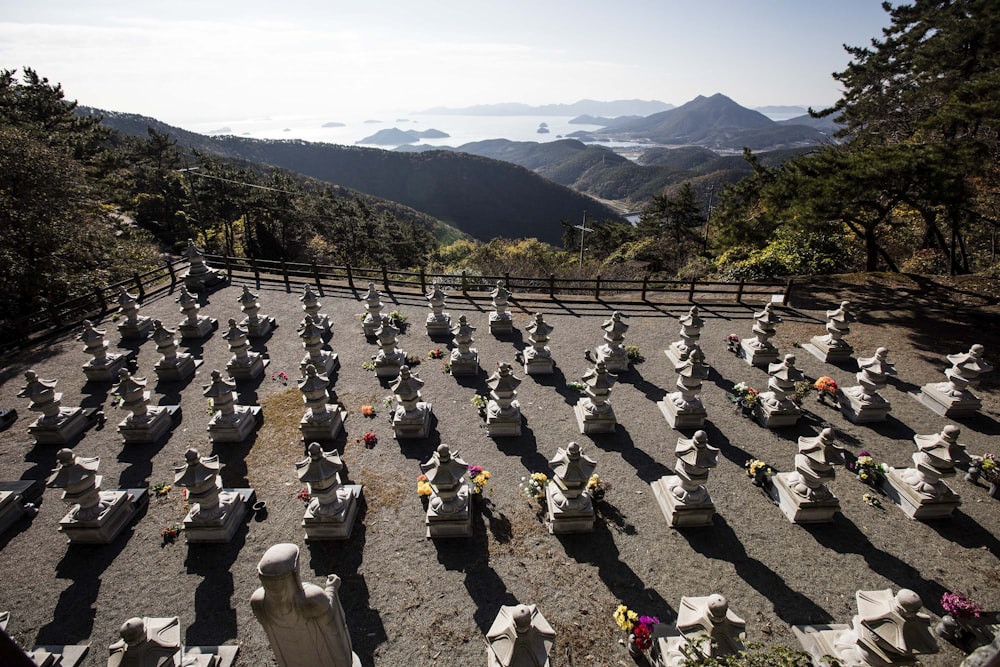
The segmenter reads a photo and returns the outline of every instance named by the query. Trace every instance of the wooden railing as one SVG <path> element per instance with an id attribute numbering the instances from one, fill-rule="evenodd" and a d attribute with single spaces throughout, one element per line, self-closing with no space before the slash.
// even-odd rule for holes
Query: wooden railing
<path id="1" fill-rule="evenodd" d="M 431 284 L 437 283 L 448 289 L 460 290 L 462 294 L 490 292 L 500 280 L 509 291 L 545 294 L 556 300 L 560 295 L 589 295 L 596 299 L 611 295 L 637 294 L 643 302 L 651 295 L 680 295 L 685 301 L 694 302 L 707 295 L 712 299 L 723 299 L 741 303 L 744 297 L 752 294 L 780 295 L 782 304 L 787 304 L 793 283 L 790 279 L 786 281 L 750 281 L 728 282 L 706 281 L 674 281 L 654 279 L 647 276 L 640 280 L 630 280 L 611 278 L 574 279 L 557 277 L 553 273 L 546 277 L 532 277 L 512 276 L 508 273 L 496 276 L 485 276 L 464 271 L 459 274 L 447 274 L 392 270 L 385 267 L 371 268 L 300 263 L 211 255 L 206 255 L 206 261 L 214 268 L 224 270 L 230 279 L 253 276 L 255 281 L 266 280 L 278 275 L 290 290 L 292 283 L 313 282 L 319 287 L 336 282 L 346 283 L 352 290 L 366 287 L 369 281 L 392 293 L 395 288 L 418 288 L 423 294 Z"/>

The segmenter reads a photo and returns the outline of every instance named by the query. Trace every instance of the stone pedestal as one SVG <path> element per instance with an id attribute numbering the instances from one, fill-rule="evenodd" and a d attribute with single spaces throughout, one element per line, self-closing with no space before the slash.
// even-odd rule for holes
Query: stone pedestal
<path id="1" fill-rule="evenodd" d="M 790 473 L 778 473 L 773 476 L 768 492 L 788 519 L 794 523 L 808 523 L 831 522 L 836 512 L 840 511 L 839 502 L 826 485 L 835 478 L 834 465 L 844 464 L 843 449 L 837 445 L 833 428 L 826 428 L 816 437 L 801 436 L 798 440 L 798 452 L 795 458 L 795 471 Z"/>
<path id="2" fill-rule="evenodd" d="M 516 400 L 516 389 L 522 381 L 513 375 L 511 364 L 499 363 L 496 372 L 487 379 L 487 385 L 490 389 L 490 398 L 486 410 L 486 428 L 490 437 L 515 437 L 522 435 L 522 417 L 519 404 Z"/>
<path id="3" fill-rule="evenodd" d="M 119 633 L 122 639 L 109 647 L 108 667 L 138 667 L 183 665 L 185 667 L 229 667 L 233 664 L 239 646 L 191 647 L 185 649 L 181 642 L 179 619 L 175 617 L 163 618 L 145 618 L 129 618 L 121 627 Z"/>
<path id="4" fill-rule="evenodd" d="M 596 467 L 596 462 L 584 454 L 579 444 L 572 441 L 566 448 L 559 448 L 553 459 L 548 462 L 554 476 L 545 488 L 547 526 L 551 534 L 558 534 L 585 532 L 592 532 L 595 520 L 595 514 L 591 497 L 587 489 L 588 482 Z"/>
<path id="5" fill-rule="evenodd" d="M 680 366 L 685 362 L 692 351 L 696 348 L 700 349 L 699 345 L 700 335 L 704 325 L 697 306 L 692 306 L 688 314 L 679 320 L 681 327 L 679 340 L 670 344 L 665 353 L 675 368 Z"/>
<path id="6" fill-rule="evenodd" d="M 703 597 L 681 597 L 676 624 L 672 626 L 657 625 L 654 629 L 654 642 L 652 653 L 654 667 L 680 667 L 687 664 L 703 662 L 702 658 L 713 658 L 737 654 L 744 650 L 745 621 L 730 610 L 727 599 L 719 593 Z"/>
<path id="7" fill-rule="evenodd" d="M 329 381 L 327 377 L 318 373 L 311 364 L 305 367 L 305 377 L 297 383 L 307 410 L 300 422 L 300 431 L 305 442 L 335 440 L 341 430 L 346 414 L 344 410 L 338 406 L 328 404 L 328 391 Z"/>
<path id="8" fill-rule="evenodd" d="M 449 313 L 442 312 L 445 303 L 446 295 L 437 284 L 434 284 L 430 292 L 426 295 L 431 311 L 427 316 L 425 321 L 426 331 L 429 337 L 434 338 L 440 338 L 447 337 L 451 331 L 451 318 Z"/>
<path id="9" fill-rule="evenodd" d="M 227 365 L 227 372 L 234 379 L 244 381 L 255 381 L 264 376 L 264 370 L 269 363 L 270 359 L 263 359 L 259 353 L 251 351 L 248 341 L 248 331 L 237 324 L 236 320 L 231 318 L 228 322 L 228 330 L 223 336 L 229 346 L 230 351 L 233 355 Z"/>
<path id="10" fill-rule="evenodd" d="M 490 334 L 495 335 L 508 335 L 512 333 L 513 329 L 512 318 L 511 314 L 507 311 L 508 303 L 511 294 L 504 286 L 502 281 L 498 280 L 495 288 L 491 291 L 492 303 L 495 310 L 490 312 L 488 317 Z"/>
<path id="11" fill-rule="evenodd" d="M 177 325 L 177 329 L 183 340 L 200 340 L 216 329 L 218 324 L 215 318 L 198 315 L 200 305 L 197 298 L 192 295 L 183 284 L 179 291 L 179 295 L 175 301 L 180 305 L 180 311 L 186 318 Z"/>
<path id="12" fill-rule="evenodd" d="M 119 422 L 118 428 L 125 444 L 153 444 L 160 441 L 170 430 L 176 419 L 179 419 L 180 411 L 180 406 L 156 406 L 148 408 L 145 414 L 140 416 L 132 415 Z"/>
<path id="13" fill-rule="evenodd" d="M 226 284 L 227 280 L 226 276 L 209 267 L 205 261 L 204 252 L 194 244 L 193 239 L 188 239 L 188 246 L 184 253 L 189 263 L 189 269 L 180 277 L 188 291 L 201 292 Z"/>
<path id="14" fill-rule="evenodd" d="M 772 310 L 772 305 L 769 301 L 762 310 L 754 314 L 755 323 L 752 329 L 755 338 L 743 339 L 741 343 L 744 358 L 748 364 L 766 367 L 770 364 L 777 362 L 779 357 L 778 350 L 769 340 L 776 334 L 776 325 L 783 320 Z"/>
<path id="15" fill-rule="evenodd" d="M 261 408 L 257 406 L 243 406 L 235 403 L 235 381 L 223 378 L 218 371 L 212 371 L 211 384 L 204 386 L 203 396 L 212 400 L 214 413 L 207 427 L 209 438 L 213 443 L 243 442 L 255 431 L 262 418 Z"/>
<path id="16" fill-rule="evenodd" d="M 675 528 L 708 527 L 712 525 L 715 513 L 715 506 L 708 491 L 696 498 L 681 500 L 684 495 L 681 479 L 675 475 L 667 475 L 651 483 L 651 487 L 655 498 L 660 509 L 670 526 Z"/>
<path id="17" fill-rule="evenodd" d="M 273 317 L 260 314 L 259 295 L 250 291 L 249 287 L 244 284 L 241 296 L 237 299 L 245 316 L 240 323 L 240 327 L 246 330 L 247 334 L 250 338 L 259 338 L 267 336 L 277 325 Z"/>
<path id="18" fill-rule="evenodd" d="M 117 328 L 122 340 L 145 340 L 152 329 L 152 320 L 148 317 L 138 315 L 139 306 L 136 298 L 128 293 L 125 288 L 121 286 L 118 297 L 119 313 L 122 319 Z"/>
<path id="19" fill-rule="evenodd" d="M 842 363 L 850 359 L 854 349 L 842 338 L 850 332 L 849 323 L 854 319 L 848 310 L 849 302 L 844 300 L 836 310 L 826 311 L 827 322 L 826 326 L 827 334 L 822 336 L 814 336 L 809 343 L 802 346 L 814 356 L 825 363 L 837 364 Z"/>
<path id="20" fill-rule="evenodd" d="M 605 343 L 595 348 L 594 352 L 596 360 L 604 363 L 609 372 L 616 373 L 629 371 L 630 363 L 624 345 L 624 340 L 629 326 L 622 321 L 622 316 L 618 311 L 614 311 L 611 318 L 603 322 L 601 328 L 605 332 L 603 336 Z"/>
<path id="21" fill-rule="evenodd" d="M 300 370 L 304 374 L 307 366 L 312 365 L 318 373 L 328 377 L 340 368 L 338 355 L 324 348 L 324 342 L 322 337 L 324 333 L 323 327 L 313 319 L 311 315 L 306 315 L 302 326 L 299 330 L 298 335 L 306 352 L 300 364 Z"/>
<path id="22" fill-rule="evenodd" d="M 866 393 L 861 385 L 853 387 L 849 387 L 842 390 L 839 400 L 839 404 L 842 414 L 850 421 L 857 424 L 864 423 L 881 422 L 886 420 L 891 408 L 891 404 L 878 393 Z"/>
<path id="23" fill-rule="evenodd" d="M 344 467 L 337 451 L 324 452 L 318 442 L 312 442 L 308 447 L 308 458 L 296 464 L 296 474 L 300 482 L 308 484 L 308 488 L 312 498 L 307 507 L 301 524 L 306 529 L 307 540 L 344 540 L 350 537 L 358 510 L 358 500 L 361 490 L 361 485 L 342 485 L 340 479 L 340 472 Z"/>
<path id="24" fill-rule="evenodd" d="M 409 367 L 404 365 L 400 369 L 400 374 L 391 386 L 397 405 L 392 417 L 392 425 L 396 439 L 403 439 L 426 438 L 429 433 L 431 422 L 432 404 L 421 400 L 420 389 L 424 383 L 419 377 L 411 373 Z"/>
<path id="25" fill-rule="evenodd" d="M 537 313 L 532 321 L 524 328 L 529 334 L 528 340 L 530 347 L 525 348 L 523 352 L 524 358 L 525 373 L 529 375 L 544 375 L 553 374 L 555 366 L 550 349 L 545 345 L 549 340 L 549 334 L 555 329 L 544 321 L 542 313 Z"/>
<path id="26" fill-rule="evenodd" d="M 39 667 L 77 667 L 81 665 L 89 652 L 90 643 L 83 645 L 48 645 L 36 646 L 26 652 L 27 658 Z"/>
<path id="27" fill-rule="evenodd" d="M 470 491 L 464 477 L 469 467 L 460 457 L 457 452 L 453 454 L 448 444 L 441 444 L 430 459 L 419 467 L 427 477 L 432 489 L 425 517 L 426 533 L 427 538 L 469 537 L 472 533 L 472 517 L 470 503 Z"/>
<path id="28" fill-rule="evenodd" d="M 374 333 L 378 341 L 380 349 L 374 359 L 376 376 L 381 379 L 389 379 L 397 377 L 405 364 L 406 353 L 397 347 L 399 330 L 392 325 L 388 317 L 382 316 L 380 325 Z"/>
<path id="29" fill-rule="evenodd" d="M 678 391 L 669 394 L 657 404 L 669 425 L 673 428 L 680 430 L 691 428 L 699 428 L 704 425 L 707 416 L 707 412 L 700 399 L 700 393 L 704 371 L 708 370 L 701 362 L 701 355 L 692 353 L 698 348 L 692 348 L 682 363 L 676 369 L 678 376 L 676 383 Z"/>
<path id="30" fill-rule="evenodd" d="M 961 498 L 944 483 L 939 481 L 922 491 L 908 481 L 915 477 L 916 472 L 914 468 L 899 469 L 890 467 L 882 487 L 892 501 L 900 507 L 909 518 L 921 520 L 947 519 L 951 517 L 955 509 L 961 505 Z"/>
<path id="31" fill-rule="evenodd" d="M 610 393 L 615 380 L 608 372 L 603 362 L 598 361 L 594 369 L 587 370 L 581 379 L 586 387 L 585 394 L 574 407 L 580 432 L 585 434 L 600 433 L 614 433 L 617 423 L 613 408 L 610 402 Z"/>
<path id="32" fill-rule="evenodd" d="M 29 505 L 24 496 L 24 490 L 34 485 L 30 480 L 21 482 L 0 482 L 0 535 L 23 517 L 37 514 L 37 507 L 33 504 Z"/>
<path id="33" fill-rule="evenodd" d="M 164 327 L 160 320 L 154 320 L 152 338 L 161 357 L 154 367 L 158 380 L 162 382 L 182 382 L 193 376 L 197 367 L 202 364 L 202 360 L 196 360 L 189 354 L 179 352 L 174 331 Z"/>
<path id="34" fill-rule="evenodd" d="M 549 667 L 550 663 L 548 658 L 554 644 L 555 633 L 551 626 L 534 605 L 519 605 L 515 606 L 502 606 L 486 635 L 487 643 L 488 667 Z"/>
<path id="35" fill-rule="evenodd" d="M 189 449 L 185 454 L 185 465 L 175 468 L 174 485 L 188 490 L 187 499 L 192 508 L 183 521 L 185 535 L 188 542 L 225 543 L 230 541 L 247 515 L 247 506 L 253 503 L 255 496 L 253 489 L 223 489 L 221 479 L 218 474 L 221 467 L 217 456 L 201 457 L 197 449 Z"/>
<path id="36" fill-rule="evenodd" d="M 795 384 L 803 379 L 803 374 L 795 366 L 795 356 L 790 354 L 785 356 L 784 361 L 779 364 L 771 364 L 768 369 L 770 377 L 768 384 L 768 391 L 761 393 L 754 409 L 754 414 L 760 423 L 767 428 L 779 428 L 795 425 L 801 416 L 801 410 L 797 404 L 789 398 L 788 394 L 794 391 Z"/>
<path id="37" fill-rule="evenodd" d="M 949 418 L 976 414 L 982 407 L 982 401 L 970 391 L 969 387 L 975 384 L 979 375 L 992 371 L 993 367 L 986 363 L 982 356 L 985 348 L 981 345 L 976 344 L 971 347 L 969 352 L 950 355 L 946 358 L 953 365 L 945 371 L 946 382 L 926 384 L 922 387 L 917 399 L 938 414 Z"/>
<path id="38" fill-rule="evenodd" d="M 28 431 L 37 444 L 51 444 L 64 445 L 70 443 L 86 429 L 89 417 L 96 411 L 94 409 L 70 408 L 61 408 L 62 394 L 54 391 L 58 381 L 40 379 L 32 369 L 25 372 L 26 385 L 17 396 L 23 398 L 28 398 L 30 402 L 29 410 L 42 413 L 40 417 L 28 427 Z"/>
<path id="39" fill-rule="evenodd" d="M 461 315 L 456 325 L 451 328 L 454 347 L 449 355 L 450 372 L 451 376 L 476 376 L 479 372 L 479 359 L 477 350 L 470 346 L 474 341 L 472 336 L 476 329 L 469 324 L 465 315 Z"/>
<path id="40" fill-rule="evenodd" d="M 772 478 L 772 483 L 769 490 L 770 495 L 778 504 L 783 514 L 793 523 L 816 523 L 833 522 L 835 513 L 840 511 L 839 501 L 833 494 L 828 491 L 806 495 L 801 495 L 792 489 L 796 480 L 795 473 L 776 473 Z"/>
<path id="41" fill-rule="evenodd" d="M 104 383 L 116 381 L 119 371 L 125 367 L 128 361 L 128 356 L 124 354 L 107 352 L 109 345 L 105 337 L 106 330 L 96 329 L 89 320 L 83 320 L 84 331 L 76 338 L 85 344 L 85 351 L 93 357 L 82 366 L 85 376 L 89 382 Z"/>

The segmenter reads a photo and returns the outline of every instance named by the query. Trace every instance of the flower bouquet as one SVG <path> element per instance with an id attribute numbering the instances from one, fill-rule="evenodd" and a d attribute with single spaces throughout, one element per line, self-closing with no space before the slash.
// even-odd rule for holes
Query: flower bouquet
<path id="1" fill-rule="evenodd" d="M 179 524 L 173 524 L 164 528 L 161 532 L 162 544 L 168 544 L 172 543 L 177 539 L 183 527 Z"/>
<path id="2" fill-rule="evenodd" d="M 529 477 L 522 477 L 519 486 L 524 494 L 530 498 L 541 500 L 545 497 L 545 488 L 549 481 L 547 477 L 544 473 L 534 473 Z"/>
<path id="3" fill-rule="evenodd" d="M 733 353 L 739 355 L 741 352 L 741 340 L 739 336 L 733 333 L 725 336 L 725 341 L 727 345 L 728 350 Z"/>
<path id="4" fill-rule="evenodd" d="M 774 469 L 764 461 L 755 458 L 747 461 L 745 464 L 746 475 L 751 479 L 754 485 L 763 487 L 770 483 L 770 478 L 774 473 Z"/>
<path id="5" fill-rule="evenodd" d="M 476 465 L 470 465 L 468 469 L 470 488 L 473 494 L 481 494 L 491 478 L 491 473 L 480 466 Z"/>
<path id="6" fill-rule="evenodd" d="M 444 353 L 440 348 L 436 348 L 429 351 L 427 355 L 429 359 L 436 360 L 444 358 Z"/>
<path id="7" fill-rule="evenodd" d="M 312 498 L 308 488 L 303 488 L 298 491 L 296 495 L 296 499 L 301 500 L 304 504 L 308 504 L 311 502 Z"/>
<path id="8" fill-rule="evenodd" d="M 625 604 L 619 604 L 613 615 L 616 625 L 626 634 L 623 643 L 627 644 L 630 655 L 637 658 L 653 647 L 652 633 L 655 626 L 659 621 L 658 617 L 644 616 L 639 616 L 637 612 L 630 610 Z"/>
<path id="9" fill-rule="evenodd" d="M 824 404 L 828 398 L 835 408 L 838 404 L 838 385 L 833 379 L 827 376 L 821 376 L 814 382 L 813 387 L 817 392 L 817 401 Z"/>
<path id="10" fill-rule="evenodd" d="M 848 470 L 857 474 L 859 480 L 871 486 L 878 487 L 885 478 L 885 475 L 888 470 L 888 466 L 883 463 L 877 463 L 867 450 L 862 450 L 854 461 L 848 462 L 845 466 Z"/>
<path id="11" fill-rule="evenodd" d="M 589 479 L 587 485 L 587 490 L 594 501 L 602 501 L 606 494 L 606 492 L 612 488 L 611 483 L 601 479 L 598 475 L 592 474 Z"/>
<path id="12" fill-rule="evenodd" d="M 754 408 L 759 402 L 759 397 L 760 391 L 751 387 L 745 382 L 740 382 L 733 387 L 732 393 L 730 399 L 745 416 L 751 415 Z"/>
<path id="13" fill-rule="evenodd" d="M 361 443 L 362 443 L 368 448 L 374 447 L 377 443 L 378 439 L 376 434 L 371 431 L 367 431 L 355 441 Z"/>

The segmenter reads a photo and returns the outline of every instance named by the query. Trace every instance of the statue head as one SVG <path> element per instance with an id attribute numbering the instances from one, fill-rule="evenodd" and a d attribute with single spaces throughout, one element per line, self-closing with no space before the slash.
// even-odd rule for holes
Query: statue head
<path id="1" fill-rule="evenodd" d="M 142 618 L 134 617 L 125 621 L 120 628 L 119 635 L 129 648 L 139 645 L 147 639 L 146 626 Z"/>
<path id="2" fill-rule="evenodd" d="M 269 548 L 258 563 L 258 575 L 267 595 L 271 597 L 288 598 L 302 588 L 299 579 L 299 549 L 296 545 L 289 543 L 280 543 Z"/>

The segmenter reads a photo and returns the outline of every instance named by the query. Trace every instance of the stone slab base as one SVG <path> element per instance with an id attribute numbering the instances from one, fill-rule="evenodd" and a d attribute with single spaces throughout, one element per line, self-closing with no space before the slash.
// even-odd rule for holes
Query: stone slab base
<path id="1" fill-rule="evenodd" d="M 321 360 L 314 360 L 307 354 L 300 363 L 300 371 L 304 377 L 306 373 L 306 366 L 313 365 L 317 372 L 325 376 L 329 376 L 340 368 L 339 358 L 337 354 L 325 350 Z"/>
<path id="2" fill-rule="evenodd" d="M 707 417 L 707 412 L 704 407 L 699 405 L 698 409 L 681 410 L 672 401 L 664 399 L 658 402 L 657 405 L 668 423 L 672 428 L 680 430 L 685 429 L 702 427 Z"/>
<path id="3" fill-rule="evenodd" d="M 41 645 L 33 647 L 28 653 L 28 657 L 36 664 L 42 666 L 65 667 L 77 667 L 82 664 L 89 651 L 90 643 L 82 645 Z"/>
<path id="4" fill-rule="evenodd" d="M 129 359 L 128 355 L 122 354 L 113 359 L 108 354 L 108 363 L 103 365 L 96 365 L 90 362 L 82 366 L 83 371 L 88 382 L 103 383 L 117 383 L 119 379 L 119 371 L 125 368 Z"/>
<path id="5" fill-rule="evenodd" d="M 265 369 L 270 363 L 270 359 L 264 358 L 254 353 L 249 364 L 241 364 L 230 362 L 226 368 L 229 375 L 236 381 L 254 381 L 263 377 Z"/>
<path id="6" fill-rule="evenodd" d="M 199 359 L 194 359 L 190 354 L 177 354 L 177 363 L 173 365 L 166 365 L 161 362 L 153 366 L 159 382 L 181 382 L 193 376 L 197 368 L 203 364 L 203 360 Z"/>
<path id="7" fill-rule="evenodd" d="M 502 416 L 494 417 L 487 416 L 486 425 L 487 432 L 490 437 L 516 437 L 522 435 L 522 416 L 519 409 L 515 416 L 507 417 Z"/>
<path id="8" fill-rule="evenodd" d="M 145 340 L 153 328 L 152 319 L 145 316 L 138 316 L 136 325 L 125 322 L 117 327 L 122 340 Z"/>
<path id="9" fill-rule="evenodd" d="M 243 442 L 257 429 L 262 421 L 262 414 L 260 406 L 238 406 L 244 413 L 241 419 L 235 423 L 217 422 L 215 417 L 211 420 L 207 429 L 209 438 L 214 443 Z"/>
<path id="10" fill-rule="evenodd" d="M 181 277 L 188 291 L 201 292 L 225 285 L 228 281 L 226 276 L 211 269 L 208 272 L 197 275 L 191 275 L 187 274 Z"/>
<path id="11" fill-rule="evenodd" d="M 49 444 L 60 445 L 65 445 L 72 441 L 84 431 L 92 418 L 96 413 L 96 408 L 73 408 L 58 424 L 54 425 L 41 424 L 39 419 L 28 427 L 28 431 L 37 444 L 45 445 Z"/>
<path id="12" fill-rule="evenodd" d="M 851 630 L 850 626 L 846 624 L 820 624 L 816 625 L 792 626 L 793 632 L 805 652 L 809 653 L 813 658 L 815 665 L 825 664 L 829 661 L 824 660 L 824 656 L 836 656 L 835 643 L 840 636 Z"/>
<path id="13" fill-rule="evenodd" d="M 436 338 L 451 337 L 451 325 L 450 316 L 445 319 L 437 320 L 428 320 L 426 323 L 426 332 L 429 337 Z"/>
<path id="14" fill-rule="evenodd" d="M 300 430 L 302 434 L 303 440 L 307 443 L 314 441 L 328 441 L 335 440 L 343 428 L 343 423 L 347 413 L 342 409 L 336 406 L 328 406 L 327 410 L 334 414 L 331 418 L 324 421 L 314 422 L 309 420 L 310 415 L 309 411 L 300 421 Z"/>
<path id="15" fill-rule="evenodd" d="M 630 363 L 626 352 L 622 349 L 620 353 L 615 353 L 608 349 L 606 345 L 602 345 L 593 349 L 594 358 L 599 362 L 604 362 L 607 370 L 612 373 L 618 373 L 627 372 L 630 368 Z"/>
<path id="16" fill-rule="evenodd" d="M 362 329 L 363 333 L 366 338 L 372 338 L 376 337 L 376 331 L 380 328 L 381 324 L 380 320 L 374 320 L 370 323 L 362 321 Z"/>
<path id="17" fill-rule="evenodd" d="M 610 410 L 602 416 L 587 415 L 580 403 L 577 403 L 574 408 L 580 432 L 584 434 L 588 434 L 615 433 L 617 422 L 613 410 Z"/>
<path id="18" fill-rule="evenodd" d="M 743 358 L 749 364 L 755 366 L 760 366 L 766 369 L 769 364 L 778 362 L 779 354 L 777 348 L 772 347 L 764 349 L 759 349 L 748 346 L 746 339 L 741 342 L 741 347 L 744 353 Z"/>
<path id="19" fill-rule="evenodd" d="M 937 414 L 948 418 L 973 415 L 979 412 L 983 402 L 969 392 L 964 392 L 962 397 L 951 397 L 938 390 L 932 383 L 921 387 L 920 393 L 915 395 L 916 399 Z"/>
<path id="20" fill-rule="evenodd" d="M 153 415 L 149 422 L 142 424 L 129 424 L 129 418 L 124 419 L 117 426 L 125 444 L 152 444 L 158 442 L 165 436 L 180 417 L 181 413 L 180 406 L 173 405 L 169 406 L 150 406 L 147 413 Z"/>
<path id="21" fill-rule="evenodd" d="M 7 491 L 0 491 L 0 535 L 2 533 L 28 513 L 28 511 L 24 506 L 22 497 L 18 494 Z"/>
<path id="22" fill-rule="evenodd" d="M 961 505 L 960 497 L 942 484 L 950 492 L 939 497 L 930 499 L 915 492 L 909 484 L 902 480 L 900 474 L 904 469 L 890 468 L 882 485 L 883 489 L 892 501 L 900 507 L 909 518 L 923 521 L 927 520 L 946 519 L 951 517 L 955 509 Z"/>
<path id="23" fill-rule="evenodd" d="M 148 490 L 144 488 L 100 492 L 102 499 L 111 501 L 111 506 L 95 521 L 79 521 L 71 518 L 72 511 L 61 519 L 59 528 L 66 536 L 69 543 L 87 543 L 108 544 L 114 541 L 140 510 L 148 504 Z"/>
<path id="24" fill-rule="evenodd" d="M 549 357 L 536 357 L 526 361 L 524 367 L 526 375 L 549 375 L 554 373 L 555 365 L 554 361 Z"/>
<path id="25" fill-rule="evenodd" d="M 254 323 L 250 323 L 247 317 L 240 322 L 240 327 L 247 329 L 247 338 L 258 338 L 265 337 L 274 330 L 277 326 L 276 320 L 272 317 L 268 316 L 258 317 L 258 322 Z"/>
<path id="26" fill-rule="evenodd" d="M 872 401 L 863 402 L 851 393 L 841 391 L 838 400 L 842 414 L 850 421 L 857 424 L 879 422 L 885 421 L 891 409 L 890 403 L 876 393 L 872 395 Z"/>
<path id="27" fill-rule="evenodd" d="M 459 359 L 450 361 L 450 374 L 453 376 L 475 376 L 479 374 L 479 365 L 478 354 L 471 359 Z"/>
<path id="28" fill-rule="evenodd" d="M 801 412 L 798 408 L 790 409 L 786 409 L 770 410 L 763 402 L 759 402 L 754 408 L 754 415 L 762 426 L 769 428 L 779 428 L 795 426 L 798 420 L 801 416 Z"/>
<path id="29" fill-rule="evenodd" d="M 394 436 L 397 440 L 402 439 L 418 439 L 427 438 L 429 434 L 431 424 L 432 404 L 424 402 L 418 402 L 417 406 L 423 416 L 422 421 L 397 421 L 393 418 L 393 424 Z"/>
<path id="30" fill-rule="evenodd" d="M 821 340 L 822 336 L 812 337 L 811 341 L 800 346 L 821 361 L 825 363 L 837 364 L 848 361 L 855 350 L 849 345 L 831 347 Z"/>
<path id="31" fill-rule="evenodd" d="M 513 331 L 513 327 L 512 320 L 509 315 L 505 318 L 494 319 L 494 313 L 491 312 L 489 322 L 489 330 L 492 335 L 510 335 Z"/>
<path id="32" fill-rule="evenodd" d="M 361 495 L 362 485 L 344 485 L 353 495 L 348 505 L 340 515 L 331 517 L 314 517 L 307 508 L 302 523 L 306 533 L 306 540 L 314 541 L 331 540 L 345 540 L 350 538 L 358 511 L 358 504 L 357 499 Z"/>
<path id="33" fill-rule="evenodd" d="M 683 504 L 674 496 L 670 489 L 680 480 L 676 475 L 667 475 L 651 483 L 651 487 L 660 509 L 670 526 L 676 528 L 699 527 L 707 527 L 712 525 L 715 509 L 710 497 L 707 502 Z"/>
<path id="34" fill-rule="evenodd" d="M 427 527 L 426 537 L 434 539 L 439 538 L 468 537 L 472 535 L 472 515 L 471 511 L 468 507 L 465 513 L 456 517 L 448 519 L 443 519 L 429 516 L 424 520 Z"/>
<path id="35" fill-rule="evenodd" d="M 221 646 L 205 646 L 185 647 L 182 664 L 186 666 L 191 662 L 197 667 L 231 667 L 234 663 L 239 649 L 239 645 L 223 645 Z"/>
<path id="36" fill-rule="evenodd" d="M 560 509 L 554 504 L 549 487 L 546 487 L 546 524 L 550 534 L 565 534 L 593 532 L 596 516 L 591 501 L 587 505 L 587 509 L 575 511 L 568 511 Z"/>
<path id="37" fill-rule="evenodd" d="M 177 325 L 177 330 L 182 340 L 201 340 L 207 336 L 218 327 L 218 321 L 214 318 L 203 316 L 197 316 L 198 324 L 192 324 L 185 320 Z"/>
<path id="38" fill-rule="evenodd" d="M 248 488 L 223 489 L 222 494 L 230 494 L 232 501 L 228 510 L 221 519 L 212 521 L 201 521 L 192 519 L 193 509 L 183 521 L 184 527 L 184 534 L 188 543 L 226 543 L 230 542 L 247 515 L 248 508 L 255 500 L 255 490 Z"/>
<path id="39" fill-rule="evenodd" d="M 768 493 L 778 504 L 782 512 L 791 523 L 825 523 L 834 521 L 834 514 L 840 511 L 839 500 L 834 497 L 825 501 L 810 501 L 803 498 L 792 490 L 787 479 L 793 473 L 777 473 L 772 478 L 772 483 L 768 489 Z"/>
<path id="40" fill-rule="evenodd" d="M 377 361 L 376 363 L 375 372 L 377 377 L 381 379 L 394 379 L 399 376 L 400 370 L 402 363 L 400 362 L 385 362 L 380 365 Z"/>

